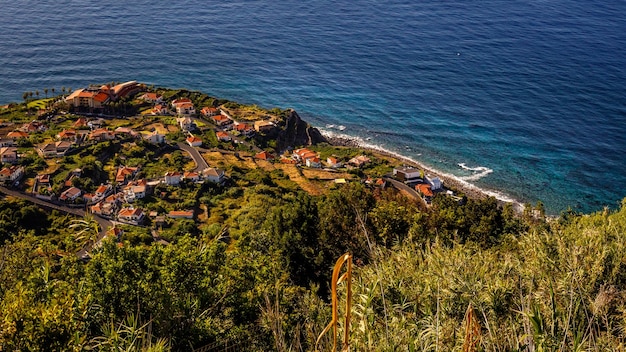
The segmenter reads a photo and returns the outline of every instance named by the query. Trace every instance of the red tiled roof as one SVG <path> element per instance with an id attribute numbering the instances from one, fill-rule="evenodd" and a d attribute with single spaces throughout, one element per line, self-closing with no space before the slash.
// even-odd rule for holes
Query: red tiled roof
<path id="1" fill-rule="evenodd" d="M 218 131 L 216 134 L 217 138 L 219 139 L 226 138 L 230 138 L 228 134 L 227 133 L 222 131 Z"/>
<path id="2" fill-rule="evenodd" d="M 191 143 L 202 142 L 202 139 L 198 138 L 200 137 L 193 136 L 189 136 L 191 137 L 187 137 L 187 139 L 186 139 L 188 143 Z"/>
<path id="3" fill-rule="evenodd" d="M 189 103 L 191 103 L 191 100 L 188 98 L 180 98 L 178 99 L 174 99 L 176 100 L 172 101 L 172 105 L 177 106 L 180 104 Z"/>
<path id="4" fill-rule="evenodd" d="M 213 119 L 217 122 L 230 121 L 231 119 L 224 115 L 220 115 L 222 114 L 213 116 Z"/>
<path id="5" fill-rule="evenodd" d="M 417 190 L 423 194 L 425 195 L 423 196 L 432 197 L 433 195 L 433 193 L 431 189 L 431 186 L 427 184 L 418 184 L 416 187 Z"/>
<path id="6" fill-rule="evenodd" d="M 28 137 L 28 133 L 21 131 L 13 131 L 11 132 L 10 132 L 6 135 L 10 138 L 26 138 Z"/>
<path id="7" fill-rule="evenodd" d="M 103 92 L 99 92 L 93 97 L 93 101 L 94 100 L 101 103 L 105 102 L 109 99 L 109 95 Z"/>
<path id="8" fill-rule="evenodd" d="M 255 155 L 255 157 L 259 159 L 266 160 L 274 159 L 274 156 L 271 154 L 265 151 L 264 151 Z"/>
<path id="9" fill-rule="evenodd" d="M 127 208 L 120 210 L 119 215 L 119 216 L 124 217 L 138 216 L 142 214 L 143 212 L 141 208 Z"/>

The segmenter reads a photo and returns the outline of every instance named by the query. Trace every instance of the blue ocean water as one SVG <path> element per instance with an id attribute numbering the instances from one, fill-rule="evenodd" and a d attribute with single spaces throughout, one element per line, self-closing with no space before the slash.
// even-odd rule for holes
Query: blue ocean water
<path id="1" fill-rule="evenodd" d="M 0 102 L 19 101 L 24 91 L 66 87 L 78 88 L 89 84 L 132 79 L 160 86 L 198 89 L 215 96 L 268 107 L 292 107 L 313 124 L 328 132 L 347 134 L 414 159 L 504 197 L 532 203 L 540 199 L 553 214 L 570 207 L 582 211 L 594 211 L 606 206 L 616 207 L 626 194 L 626 1 L 539 0 L 427 1 L 390 0 L 314 1 L 233 1 L 225 2 L 190 0 L 174 2 L 100 0 L 96 2 L 68 0 L 35 2 L 16 0 L 2 2 L 0 13 Z M 332 125 L 347 127 L 342 132 Z"/>

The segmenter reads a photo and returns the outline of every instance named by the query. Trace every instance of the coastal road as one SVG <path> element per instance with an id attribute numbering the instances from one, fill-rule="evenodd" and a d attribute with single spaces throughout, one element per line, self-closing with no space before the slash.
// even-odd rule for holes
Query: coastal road
<path id="1" fill-rule="evenodd" d="M 21 192 L 4 187 L 0 187 L 0 192 L 10 196 L 27 200 L 37 205 L 47 208 L 52 209 L 83 218 L 87 213 L 82 209 L 72 208 L 52 203 Z M 97 221 L 100 229 L 96 243 L 100 241 L 106 234 L 108 228 L 114 226 L 111 221 L 96 216 L 92 217 Z M 78 258 L 84 259 L 87 257 L 87 253 L 91 251 L 93 244 L 88 244 L 77 253 Z"/>
<path id="2" fill-rule="evenodd" d="M 428 206 L 426 202 L 424 200 L 414 188 L 410 187 L 404 183 L 389 177 L 384 177 L 384 180 L 392 185 L 393 185 L 393 187 L 397 189 L 418 201 L 423 207 L 425 210 Z"/>
<path id="3" fill-rule="evenodd" d="M 180 149 L 186 151 L 193 159 L 196 165 L 196 167 L 193 171 L 199 172 L 205 169 L 209 168 L 209 166 L 205 159 L 204 159 L 196 148 L 188 145 L 183 142 L 176 143 Z"/>

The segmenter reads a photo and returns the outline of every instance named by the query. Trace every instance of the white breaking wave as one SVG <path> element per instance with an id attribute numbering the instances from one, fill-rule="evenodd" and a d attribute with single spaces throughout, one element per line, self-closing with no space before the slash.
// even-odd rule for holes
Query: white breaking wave
<path id="1" fill-rule="evenodd" d="M 480 173 L 467 177 L 461 177 L 426 166 L 420 162 L 404 155 L 389 150 L 379 145 L 366 142 L 363 138 L 352 136 L 342 133 L 326 130 L 319 128 L 320 131 L 323 136 L 330 138 L 339 138 L 352 141 L 360 147 L 374 150 L 386 153 L 397 158 L 417 165 L 426 171 L 454 181 L 466 189 L 482 193 L 495 198 L 503 202 L 512 203 L 517 210 L 521 212 L 525 206 L 519 201 L 500 191 L 492 190 L 481 188 L 469 182 L 474 181 L 494 171 L 485 167 L 468 168 L 465 164 L 459 167 L 470 169 L 476 169 L 472 171 L 481 171 Z M 474 179 L 475 176 L 479 178 Z"/>
<path id="2" fill-rule="evenodd" d="M 467 181 L 476 181 L 484 177 L 493 172 L 493 170 L 486 167 L 481 166 L 475 167 L 469 167 L 464 163 L 460 163 L 457 165 L 463 169 L 468 170 L 474 172 L 474 174 L 470 176 L 466 176 L 460 177 L 462 180 Z"/>

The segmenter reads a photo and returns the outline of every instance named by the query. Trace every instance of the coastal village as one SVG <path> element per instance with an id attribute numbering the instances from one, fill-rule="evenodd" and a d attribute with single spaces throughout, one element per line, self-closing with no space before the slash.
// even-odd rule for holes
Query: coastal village
<path id="1" fill-rule="evenodd" d="M 318 132 L 299 119 L 293 111 L 269 110 L 218 100 L 199 93 L 179 90 L 156 89 L 134 81 L 90 86 L 58 96 L 28 102 L 26 115 L 15 113 L 17 107 L 8 105 L 0 110 L 2 122 L 0 145 L 0 181 L 5 187 L 54 206 L 80 210 L 97 218 L 104 229 L 102 236 L 111 235 L 121 239 L 129 226 L 149 228 L 154 240 L 167 242 L 162 232 L 185 219 L 208 226 L 220 219 L 205 205 L 198 205 L 197 196 L 208 190 L 246 184 L 241 170 L 261 169 L 314 195 L 320 194 L 349 182 L 362 182 L 370 187 L 382 190 L 391 186 L 427 208 L 435 193 L 442 192 L 454 196 L 451 191 L 445 190 L 439 178 L 426 176 L 423 170 L 398 164 L 397 160 L 357 149 L 330 146 Z"/>

